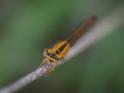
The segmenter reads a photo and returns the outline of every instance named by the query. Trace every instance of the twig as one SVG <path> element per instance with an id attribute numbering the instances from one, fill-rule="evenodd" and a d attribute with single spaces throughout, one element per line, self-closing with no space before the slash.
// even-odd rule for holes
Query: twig
<path id="1" fill-rule="evenodd" d="M 124 15 L 123 10 L 123 8 L 124 10 L 123 5 L 119 7 L 109 15 L 104 18 L 97 23 L 94 27 L 95 28 L 91 29 L 93 31 L 90 31 L 75 44 L 69 52 L 65 59 L 66 61 L 77 55 L 81 52 L 85 50 L 89 47 L 94 43 L 102 38 L 108 34 L 110 32 L 115 30 L 113 29 L 116 29 L 124 23 L 123 17 Z M 52 64 L 48 63 L 50 64 L 44 64 L 43 66 L 38 68 L 29 74 L 25 76 L 13 83 L 5 87 L 0 89 L 0 93 L 12 93 L 19 90 L 20 89 L 24 87 L 32 82 L 38 78 L 44 75 L 47 71 L 51 69 L 52 65 Z"/>

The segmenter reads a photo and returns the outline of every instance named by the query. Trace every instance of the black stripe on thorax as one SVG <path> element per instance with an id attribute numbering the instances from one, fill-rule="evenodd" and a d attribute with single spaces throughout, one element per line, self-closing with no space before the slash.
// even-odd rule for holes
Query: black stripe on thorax
<path id="1" fill-rule="evenodd" d="M 68 42 L 67 42 L 61 46 L 58 50 L 57 52 L 56 50 L 56 54 L 58 54 L 63 51 L 66 46 L 67 46 Z"/>

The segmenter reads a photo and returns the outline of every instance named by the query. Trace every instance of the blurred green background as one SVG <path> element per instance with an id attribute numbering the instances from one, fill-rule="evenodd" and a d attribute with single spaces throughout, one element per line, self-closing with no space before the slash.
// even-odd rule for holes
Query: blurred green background
<path id="1" fill-rule="evenodd" d="M 100 20 L 107 15 L 121 4 L 123 0 L 17 0 L 19 1 L 13 0 L 1 0 L 0 3 L 0 87 L 4 86 L 11 83 L 16 80 L 37 68 L 40 64 L 42 59 L 43 59 L 42 52 L 46 47 L 49 47 L 59 40 L 63 38 L 76 27 L 76 25 L 80 23 L 80 21 L 85 19 L 93 14 L 96 14 Z M 32 83 L 16 93 L 124 93 L 124 33 L 124 25 L 114 30 L 115 31 L 99 42 L 95 44 L 87 50 L 63 65 L 58 68 L 48 77 L 44 77 L 40 78 Z"/>

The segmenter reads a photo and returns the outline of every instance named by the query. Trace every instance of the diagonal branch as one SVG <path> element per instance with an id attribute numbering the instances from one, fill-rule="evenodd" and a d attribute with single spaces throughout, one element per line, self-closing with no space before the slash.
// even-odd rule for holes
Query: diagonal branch
<path id="1" fill-rule="evenodd" d="M 123 10 L 124 8 L 122 4 L 121 6 L 120 6 L 116 9 L 109 15 L 104 18 L 97 23 L 91 31 L 81 38 L 72 48 L 69 52 L 67 56 L 66 57 L 65 61 L 69 60 L 73 57 L 74 57 L 80 53 L 81 52 L 85 50 L 97 41 L 99 40 L 108 34 L 116 29 L 124 23 L 123 15 L 124 16 Z M 43 66 L 38 68 L 32 72 L 18 80 L 11 84 L 0 89 L 0 93 L 12 93 L 19 90 L 20 89 L 24 87 L 37 79 L 42 76 L 44 76 L 44 75 L 47 71 L 51 69 L 52 65 L 53 64 L 47 63 L 49 64 L 44 64 Z"/>

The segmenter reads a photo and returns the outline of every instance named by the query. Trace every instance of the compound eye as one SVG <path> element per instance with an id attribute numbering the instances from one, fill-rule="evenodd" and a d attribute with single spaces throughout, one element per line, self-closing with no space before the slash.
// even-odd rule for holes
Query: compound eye
<path id="1" fill-rule="evenodd" d="M 48 53 L 48 57 L 49 56 L 54 59 L 57 60 L 59 60 L 56 55 L 52 53 Z"/>
<path id="2" fill-rule="evenodd" d="M 51 53 L 48 53 L 49 56 L 53 58 L 54 58 L 55 55 Z"/>

